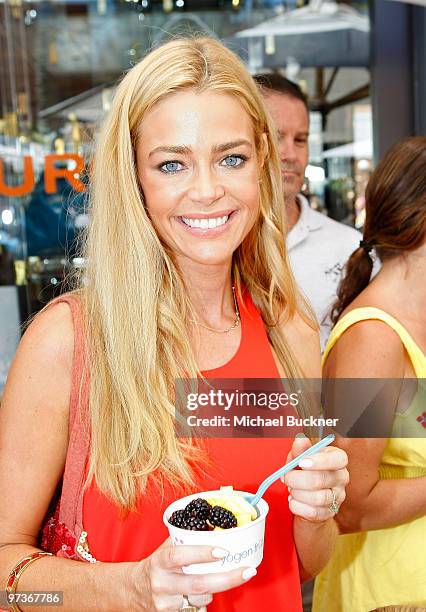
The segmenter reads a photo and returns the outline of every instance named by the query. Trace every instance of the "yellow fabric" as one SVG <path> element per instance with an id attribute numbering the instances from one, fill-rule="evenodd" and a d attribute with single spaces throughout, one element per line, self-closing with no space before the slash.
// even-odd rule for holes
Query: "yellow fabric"
<path id="1" fill-rule="evenodd" d="M 416 520 L 393 528 L 339 536 L 335 552 L 327 566 L 316 579 L 312 612 L 368 612 L 378 607 L 396 605 L 426 606 L 426 515 Z M 380 479 L 406 478 L 426 476 L 426 438 L 389 438 L 379 469 Z M 332 330 L 323 358 L 323 365 L 330 351 L 343 333 L 352 325 L 360 321 L 375 319 L 387 323 L 399 336 L 411 361 L 417 379 L 426 379 L 426 356 L 401 324 L 389 314 L 377 308 L 369 307 L 353 310 L 343 317 Z M 426 396 L 419 389 L 408 410 L 403 414 L 395 414 L 392 435 L 419 435 L 419 427 L 426 433 L 417 419 L 426 409 L 422 398 Z M 419 385 L 426 381 L 418 380 Z"/>
<path id="2" fill-rule="evenodd" d="M 331 332 L 322 359 L 322 365 L 324 365 L 329 353 L 343 333 L 354 324 L 366 320 L 381 320 L 390 326 L 399 336 L 411 360 L 417 378 L 426 378 L 426 356 L 417 345 L 404 327 L 393 317 L 384 311 L 374 307 L 365 307 L 352 310 L 339 320 Z"/>

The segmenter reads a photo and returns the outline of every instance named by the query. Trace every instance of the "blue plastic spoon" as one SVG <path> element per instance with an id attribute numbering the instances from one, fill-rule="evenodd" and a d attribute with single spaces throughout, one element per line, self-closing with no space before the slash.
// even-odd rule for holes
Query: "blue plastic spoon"
<path id="1" fill-rule="evenodd" d="M 318 451 L 332 443 L 335 439 L 334 434 L 330 434 L 304 451 L 291 461 L 273 473 L 262 482 L 257 491 L 256 494 L 248 494 L 244 496 L 247 501 L 255 507 L 269 486 L 274 482 L 290 471 L 298 466 L 300 461 L 304 458 L 314 454 Z"/>

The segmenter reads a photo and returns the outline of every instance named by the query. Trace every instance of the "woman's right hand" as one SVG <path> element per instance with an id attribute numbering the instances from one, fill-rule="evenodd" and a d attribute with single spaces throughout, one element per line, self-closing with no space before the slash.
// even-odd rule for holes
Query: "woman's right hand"
<path id="1" fill-rule="evenodd" d="M 189 602 L 196 607 L 205 607 L 213 600 L 212 594 L 224 591 L 242 585 L 256 574 L 256 569 L 247 567 L 211 574 L 184 574 L 181 567 L 196 563 L 208 563 L 226 557 L 227 551 L 209 546 L 195 545 L 191 546 L 185 545 L 174 546 L 169 538 L 150 556 L 134 566 L 127 585 L 128 593 L 128 604 L 126 608 L 133 611 L 166 612 L 176 612 L 182 607 L 184 593 L 188 598 Z"/>

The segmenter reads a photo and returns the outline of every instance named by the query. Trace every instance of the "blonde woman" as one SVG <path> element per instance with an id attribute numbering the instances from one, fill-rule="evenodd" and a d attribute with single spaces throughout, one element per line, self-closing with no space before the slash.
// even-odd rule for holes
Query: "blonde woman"
<path id="1" fill-rule="evenodd" d="M 337 532 L 330 503 L 343 501 L 348 478 L 345 452 L 333 447 L 314 455 L 303 470 L 292 471 L 285 481 L 299 501 L 288 497 L 280 482 L 266 493 L 270 505 L 264 559 L 258 573 L 250 567 L 212 575 L 188 576 L 181 566 L 212 561 L 227 552 L 202 546 L 172 547 L 161 519 L 164 508 L 179 494 L 231 484 L 240 489 L 253 490 L 263 477 L 310 443 L 306 440 L 266 439 L 210 440 L 204 444 L 175 436 L 173 384 L 178 377 L 205 375 L 220 377 L 318 377 L 321 368 L 317 328 L 302 311 L 287 260 L 281 216 L 281 178 L 272 127 L 254 83 L 241 62 L 219 43 L 209 39 L 180 39 L 153 51 L 127 74 L 120 85 L 97 144 L 91 199 L 91 225 L 86 247 L 87 277 L 81 289 L 56 300 L 39 315 L 25 334 L 11 371 L 0 415 L 0 488 L 4 494 L 0 511 L 0 569 L 3 581 L 19 579 L 19 590 L 59 590 L 64 592 L 64 612 L 86 610 L 187 610 L 209 605 L 209 611 L 257 610 L 266 599 L 274 610 L 301 611 L 300 577 L 315 575 L 328 560 Z M 52 511 L 48 521 L 42 524 L 50 502 Z M 62 478 L 61 494 L 54 495 Z M 42 556 L 40 549 L 56 554 Z M 41 541 L 36 536 L 43 524 Z"/>

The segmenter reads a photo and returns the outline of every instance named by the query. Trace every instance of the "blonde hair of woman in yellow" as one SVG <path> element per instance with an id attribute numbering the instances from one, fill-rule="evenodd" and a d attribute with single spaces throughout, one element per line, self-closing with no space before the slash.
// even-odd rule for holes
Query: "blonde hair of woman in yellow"
<path id="1" fill-rule="evenodd" d="M 325 378 L 360 378 L 359 398 L 369 394 L 373 384 L 361 379 L 389 379 L 378 396 L 386 399 L 375 403 L 370 422 L 372 427 L 382 422 L 383 438 L 345 439 L 340 444 L 348 452 L 351 477 L 347 498 L 337 518 L 341 531 L 333 558 L 316 580 L 313 609 L 318 612 L 361 612 L 389 606 L 394 610 L 417 609 L 426 605 L 426 434 L 425 390 L 426 366 L 426 293 L 424 280 L 426 273 L 426 137 L 412 137 L 395 144 L 383 158 L 370 179 L 366 192 L 366 219 L 363 242 L 350 258 L 335 309 L 336 324 L 330 336 L 323 359 Z M 382 262 L 380 272 L 370 281 L 373 264 L 371 254 L 373 248 Z"/>
<path id="2" fill-rule="evenodd" d="M 241 61 L 217 41 L 203 38 L 172 41 L 149 54 L 123 78 L 97 141 L 91 195 L 91 221 L 86 246 L 87 268 L 79 290 L 84 316 L 90 380 L 89 419 L 91 438 L 89 478 L 94 478 L 101 492 L 120 508 L 131 511 L 137 495 L 146 491 L 147 477 L 157 472 L 169 481 L 191 485 L 193 476 L 190 465 L 204 460 L 196 444 L 176 437 L 174 419 L 174 381 L 180 377 L 194 376 L 228 360 L 238 347 L 242 327 L 232 324 L 235 317 L 232 282 L 239 294 L 244 286 L 260 312 L 280 375 L 319 377 L 319 336 L 295 288 L 286 253 L 279 164 L 274 133 L 260 95 Z M 67 305 L 58 303 L 41 313 L 26 332 L 14 363 L 0 414 L 0 489 L 8 493 L 0 509 L 0 571 L 5 577 L 22 556 L 36 551 L 37 533 L 64 468 L 68 450 L 68 417 L 75 334 Z M 174 547 L 167 541 L 141 562 L 85 564 L 55 557 L 44 558 L 24 573 L 20 588 L 50 590 L 54 585 L 64 592 L 64 612 L 87 609 L 178 610 L 185 592 L 199 606 L 211 602 L 211 594 L 241 585 L 254 575 L 238 569 L 213 575 L 185 576 L 181 567 L 217 559 L 218 551 L 205 546 Z M 345 452 L 331 447 L 312 456 L 305 468 L 286 475 L 293 491 L 303 490 L 304 502 L 290 501 L 292 535 L 304 574 L 315 574 L 326 562 L 336 535 L 330 496 L 344 500 L 347 477 Z M 199 214 L 221 200 L 231 211 L 222 222 L 229 223 L 216 241 L 201 238 L 184 226 L 183 212 Z M 305 448 L 310 442 L 296 440 L 290 454 Z"/>

